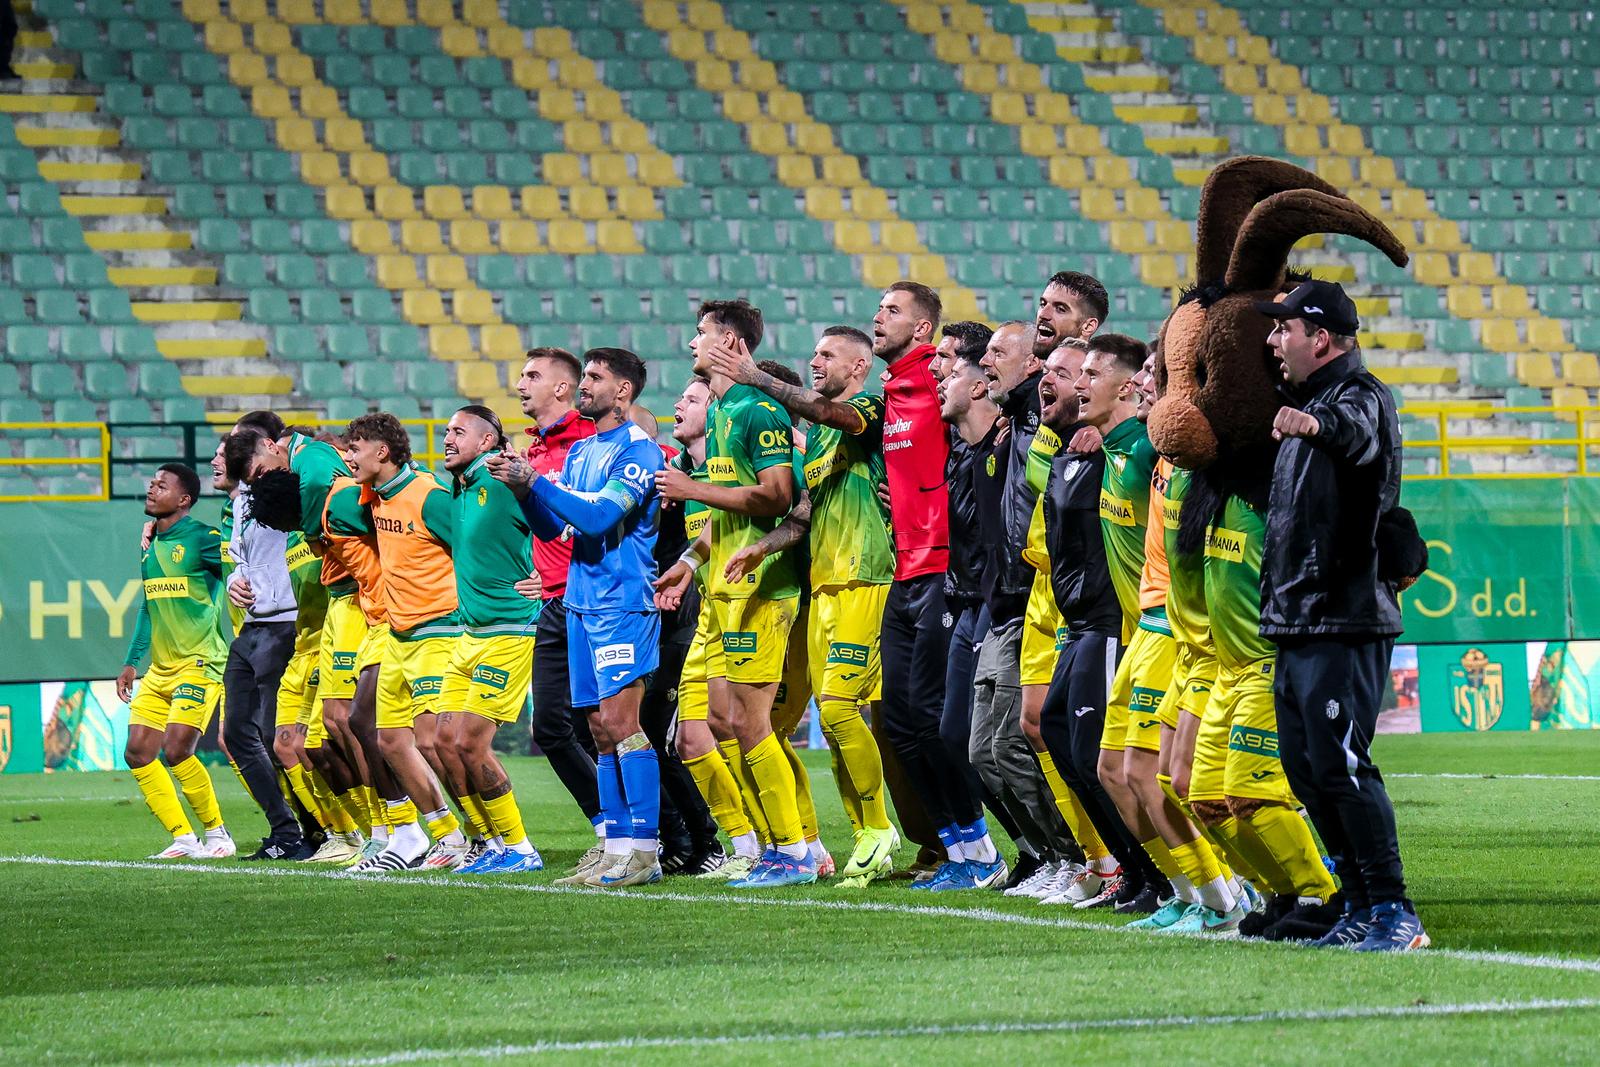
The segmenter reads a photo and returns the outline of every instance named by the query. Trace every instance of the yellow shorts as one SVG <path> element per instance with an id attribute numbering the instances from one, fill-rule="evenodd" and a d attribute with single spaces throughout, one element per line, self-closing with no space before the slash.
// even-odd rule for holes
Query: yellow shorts
<path id="1" fill-rule="evenodd" d="M 368 627 L 359 645 L 356 663 L 356 672 L 357 676 L 368 667 L 381 664 L 391 636 L 391 629 L 385 621 Z"/>
<path id="2" fill-rule="evenodd" d="M 1211 699 L 1213 704 L 1221 706 L 1217 717 L 1227 719 L 1226 764 L 1223 776 L 1224 795 L 1296 805 L 1296 800 L 1288 783 L 1280 760 L 1273 684 L 1275 659 L 1266 659 L 1241 668 L 1222 671 Z"/>
<path id="3" fill-rule="evenodd" d="M 813 593 L 809 614 L 809 624 L 797 627 L 807 642 L 800 659 L 809 659 L 809 687 L 819 699 L 832 698 L 859 704 L 872 700 L 881 685 L 880 637 L 883 612 L 890 586 L 886 584 L 857 584 Z"/>
<path id="4" fill-rule="evenodd" d="M 318 704 L 319 648 L 312 648 L 292 654 L 281 678 L 277 696 L 275 727 L 280 728 L 302 722 L 310 723 L 309 716 L 314 706 Z"/>
<path id="5" fill-rule="evenodd" d="M 376 724 L 378 729 L 410 728 L 419 715 L 436 713 L 440 709 L 443 681 L 458 637 L 441 636 L 407 640 L 398 639 L 391 632 L 384 650 L 377 697 Z"/>
<path id="6" fill-rule="evenodd" d="M 1101 748 L 1119 750 L 1131 747 L 1154 752 L 1159 752 L 1161 719 L 1158 711 L 1173 678 L 1176 649 L 1172 635 L 1140 627 L 1135 633 L 1120 663 L 1109 697 Z"/>
<path id="7" fill-rule="evenodd" d="M 803 718 L 812 697 L 807 643 L 808 619 L 813 609 L 809 607 L 802 611 L 790 631 L 783 676 L 775 695 L 771 717 L 774 731 L 783 736 L 791 734 Z"/>
<path id="8" fill-rule="evenodd" d="M 1172 683 L 1160 705 L 1159 714 L 1162 725 L 1172 729 L 1177 729 L 1179 713 L 1186 713 L 1198 719 L 1202 719 L 1214 685 L 1218 668 L 1216 657 L 1209 649 L 1185 643 L 1177 646 Z"/>
<path id="9" fill-rule="evenodd" d="M 1048 574 L 1037 570 L 1029 596 L 1021 639 L 1020 658 L 1020 685 L 1049 685 L 1053 677 L 1057 660 L 1066 638 L 1066 630 L 1054 598 L 1054 593 Z"/>
<path id="10" fill-rule="evenodd" d="M 707 598 L 712 608 L 715 633 L 720 634 L 724 661 L 724 676 L 729 682 L 756 685 L 772 684 L 782 681 L 789 638 L 799 606 L 799 597 L 777 600 L 718 598 Z"/>
<path id="11" fill-rule="evenodd" d="M 715 631 L 715 621 L 709 601 L 703 598 L 700 603 L 695 634 L 687 652 L 678 687 L 678 721 L 707 721 L 709 708 L 708 678 L 723 676 L 724 662 L 721 641 Z"/>
<path id="12" fill-rule="evenodd" d="M 357 676 L 358 656 L 368 630 L 366 618 L 353 594 L 330 598 L 327 614 L 324 622 L 318 660 L 318 700 L 353 699 Z"/>
<path id="13" fill-rule="evenodd" d="M 530 633 L 481 636 L 465 634 L 453 641 L 454 647 L 445 674 L 438 706 L 441 711 L 472 713 L 501 723 L 515 722 L 530 701 L 534 636 Z"/>
<path id="14" fill-rule="evenodd" d="M 189 726 L 203 733 L 220 703 L 223 691 L 220 665 L 195 663 L 174 669 L 151 668 L 140 681 L 130 704 L 130 723 L 163 732 L 169 724 Z"/>

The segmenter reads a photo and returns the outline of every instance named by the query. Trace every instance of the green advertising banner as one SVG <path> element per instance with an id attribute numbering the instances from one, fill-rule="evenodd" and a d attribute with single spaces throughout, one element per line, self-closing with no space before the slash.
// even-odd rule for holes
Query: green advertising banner
<path id="1" fill-rule="evenodd" d="M 1466 645 L 1426 645 L 1417 649 L 1422 732 L 1529 731 L 1531 722 L 1526 643 L 1519 642 Z"/>

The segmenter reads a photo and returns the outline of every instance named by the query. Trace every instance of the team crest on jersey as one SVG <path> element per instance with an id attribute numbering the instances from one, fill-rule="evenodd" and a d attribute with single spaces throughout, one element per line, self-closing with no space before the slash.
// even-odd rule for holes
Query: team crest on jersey
<path id="1" fill-rule="evenodd" d="M 1336 699 L 1331 699 L 1326 702 L 1325 711 L 1327 719 L 1332 720 L 1337 718 L 1340 712 L 1340 704 Z"/>
<path id="2" fill-rule="evenodd" d="M 477 495 L 477 503 L 479 507 L 483 507 L 487 505 L 488 493 L 487 486 L 480 486 Z"/>
<path id="3" fill-rule="evenodd" d="M 181 563 L 185 557 L 186 553 L 186 545 L 179 543 L 173 545 L 171 549 L 170 556 L 172 563 L 177 564 Z"/>
<path id="4" fill-rule="evenodd" d="M 987 476 L 992 477 L 996 474 L 996 457 L 991 453 L 987 458 L 985 467 Z"/>

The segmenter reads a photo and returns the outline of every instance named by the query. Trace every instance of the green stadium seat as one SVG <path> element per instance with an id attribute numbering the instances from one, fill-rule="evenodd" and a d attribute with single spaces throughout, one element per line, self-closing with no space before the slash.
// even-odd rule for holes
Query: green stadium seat
<path id="1" fill-rule="evenodd" d="M 378 332 L 378 353 L 382 358 L 395 360 L 409 360 L 426 358 L 426 352 L 417 328 L 409 325 L 387 324 L 380 326 Z"/>
<path id="2" fill-rule="evenodd" d="M 49 324 L 70 325 L 82 323 L 83 317 L 80 309 L 78 292 L 69 290 L 40 290 L 35 293 L 34 316 L 39 322 Z"/>
<path id="3" fill-rule="evenodd" d="M 290 305 L 288 294 L 280 290 L 268 289 L 256 289 L 249 293 L 246 303 L 245 316 L 251 321 L 268 325 L 288 324 L 299 320 Z"/>
<path id="4" fill-rule="evenodd" d="M 356 395 L 369 397 L 387 395 L 398 391 L 404 364 L 395 363 L 366 361 L 354 365 L 352 386 Z M 309 372 L 320 365 L 307 365 L 304 370 Z"/>
<path id="5" fill-rule="evenodd" d="M 122 364 L 107 361 L 87 363 L 84 368 L 84 386 L 86 395 L 97 401 L 107 401 L 125 394 L 129 384 L 127 370 Z"/>
<path id="6" fill-rule="evenodd" d="M 401 321 L 395 298 L 386 291 L 371 289 L 353 291 L 351 295 L 351 318 L 356 321 L 371 324 L 393 324 Z"/>
<path id="7" fill-rule="evenodd" d="M 89 318 L 97 324 L 106 325 L 131 324 L 135 321 L 132 310 L 130 297 L 125 290 L 113 288 L 101 288 L 93 290 L 88 293 Z"/>
<path id="8" fill-rule="evenodd" d="M 332 256 L 347 251 L 348 246 L 339 232 L 338 224 L 329 219 L 305 219 L 299 225 L 299 246 L 308 253 Z"/>
<path id="9" fill-rule="evenodd" d="M 52 400 L 76 395 L 80 387 L 72 366 L 58 363 L 39 363 L 32 367 L 30 373 L 30 389 L 35 397 L 45 400 Z"/>
<path id="10" fill-rule="evenodd" d="M 317 399 L 328 399 L 349 395 L 349 389 L 345 381 L 344 369 L 339 363 L 317 362 L 307 362 L 300 367 L 300 390 L 309 397 Z M 333 410 L 330 405 L 330 417 Z M 388 366 L 386 363 L 377 366 Z"/>
<path id="11" fill-rule="evenodd" d="M 339 293 L 330 289 L 301 289 L 298 299 L 301 320 L 309 324 L 326 325 L 348 322 L 349 318 L 342 304 Z"/>

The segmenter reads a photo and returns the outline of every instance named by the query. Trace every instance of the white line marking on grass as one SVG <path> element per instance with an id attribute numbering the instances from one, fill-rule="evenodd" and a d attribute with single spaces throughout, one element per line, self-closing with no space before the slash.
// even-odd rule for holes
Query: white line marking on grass
<path id="1" fill-rule="evenodd" d="M 1276 1011 L 1244 1014 L 1140 1016 L 1099 1019 L 980 1023 L 828 1030 L 806 1032 L 660 1036 L 646 1036 L 576 1041 L 546 1041 L 521 1045 L 505 1044 L 453 1049 L 416 1049 L 369 1057 L 322 1057 L 251 1064 L 244 1067 L 385 1067 L 409 1063 L 463 1059 L 489 1060 L 551 1053 L 721 1047 L 805 1042 L 1064 1033 L 1116 1030 L 1130 1031 L 1195 1026 L 1228 1026 L 1292 1022 L 1335 1022 L 1355 1020 L 1429 1018 L 1600 1009 L 1600 999 L 1582 998 L 1361 1007 L 1306 1011 Z"/>
<path id="2" fill-rule="evenodd" d="M 1488 772 L 1476 773 L 1442 773 L 1404 773 L 1384 774 L 1384 778 L 1411 779 L 1450 779 L 1495 780 L 1552 781 L 1600 781 L 1600 775 L 1571 775 L 1531 773 L 1525 774 L 1509 774 Z"/>
<path id="3" fill-rule="evenodd" d="M 371 874 L 260 865 L 240 866 L 154 861 L 73 860 L 36 855 L 0 855 L 0 864 L 165 872 L 226 876 L 265 876 L 477 891 L 521 892 L 547 895 L 597 897 L 612 901 L 645 903 L 658 902 L 792 908 L 837 912 L 894 914 L 915 917 L 950 918 L 994 924 L 1146 937 L 1154 936 L 1121 926 L 1047 915 L 1033 916 L 988 908 L 905 904 L 855 899 L 834 900 L 803 897 L 733 893 L 689 893 L 649 890 L 637 893 L 508 881 L 470 879 L 455 875 Z M 1494 951 L 1440 948 L 1414 954 L 1425 959 L 1443 958 L 1556 971 L 1600 974 L 1600 959 Z M 1295 952 L 1311 950 L 1289 943 L 1207 938 L 1197 934 L 1190 940 L 1213 940 L 1271 950 Z"/>

